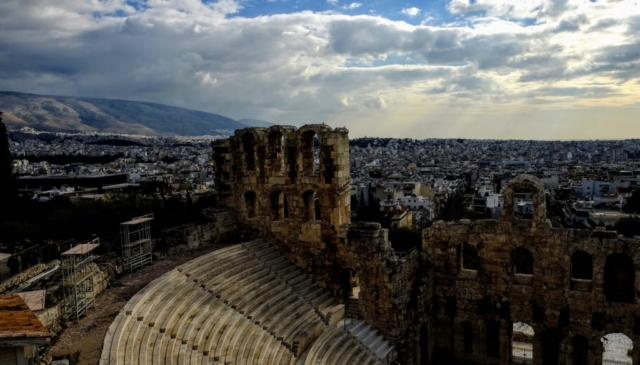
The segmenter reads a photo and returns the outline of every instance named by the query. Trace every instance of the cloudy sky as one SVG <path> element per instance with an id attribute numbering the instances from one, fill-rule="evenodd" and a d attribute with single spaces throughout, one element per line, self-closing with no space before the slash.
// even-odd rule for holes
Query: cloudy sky
<path id="1" fill-rule="evenodd" d="M 0 90 L 149 101 L 213 112 L 234 118 L 256 118 L 282 124 L 324 123 L 350 128 L 351 136 L 446 137 L 544 139 L 627 138 L 640 136 L 640 0 L 448 0 L 416 1 L 386 0 L 353 2 L 338 0 L 0 0 Z"/>

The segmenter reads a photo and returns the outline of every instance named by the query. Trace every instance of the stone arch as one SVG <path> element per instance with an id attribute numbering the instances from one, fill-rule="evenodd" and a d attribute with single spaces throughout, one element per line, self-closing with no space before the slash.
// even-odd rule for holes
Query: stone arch
<path id="1" fill-rule="evenodd" d="M 302 126 L 298 131 L 298 133 L 300 140 L 300 149 L 302 156 L 302 171 L 304 176 L 320 176 L 324 165 L 323 160 L 325 156 L 322 151 L 322 136 L 329 132 L 333 132 L 332 128 L 324 124 L 310 124 Z M 316 161 L 316 156 L 318 157 L 317 162 Z"/>
<path id="2" fill-rule="evenodd" d="M 603 346 L 602 365 L 622 365 L 626 364 L 630 365 L 633 363 L 632 358 L 630 355 L 633 348 L 633 342 L 629 337 L 622 333 L 611 333 L 602 337 L 601 340 Z"/>
<path id="3" fill-rule="evenodd" d="M 511 348 L 513 364 L 532 364 L 534 360 L 534 347 L 533 343 L 535 335 L 533 327 L 526 323 L 522 322 L 516 322 L 512 324 Z"/>
<path id="4" fill-rule="evenodd" d="M 504 191 L 504 203 L 503 207 L 502 220 L 513 222 L 516 220 L 514 205 L 515 205 L 514 195 L 517 189 L 528 189 L 532 192 L 533 198 L 533 220 L 537 222 L 546 222 L 546 199 L 544 186 L 540 179 L 531 175 L 524 174 L 518 176 L 509 182 Z"/>
<path id="5" fill-rule="evenodd" d="M 239 139 L 242 150 L 242 164 L 246 172 L 247 171 L 256 171 L 258 167 L 258 148 L 260 137 L 254 128 L 248 128 L 240 131 L 236 131 L 236 135 Z"/>
<path id="6" fill-rule="evenodd" d="M 244 193 L 245 213 L 245 217 L 248 218 L 255 218 L 257 215 L 257 196 L 255 192 L 253 191 L 247 191 Z"/>
<path id="7" fill-rule="evenodd" d="M 344 268 L 341 273 L 341 283 L 343 287 L 343 298 L 346 302 L 352 297 L 358 298 L 359 294 L 359 281 L 357 271 L 351 268 Z"/>
<path id="8" fill-rule="evenodd" d="M 278 130 L 274 130 L 269 132 L 267 136 L 268 158 L 269 163 L 271 172 L 280 175 L 284 175 L 285 167 L 285 137 L 283 133 Z"/>
<path id="9" fill-rule="evenodd" d="M 278 220 L 288 218 L 288 207 L 285 195 L 280 190 L 276 190 L 270 194 L 271 218 L 273 220 Z"/>
<path id="10" fill-rule="evenodd" d="M 635 269 L 633 261 L 628 255 L 621 253 L 616 253 L 608 255 L 605 263 L 604 276 L 604 289 L 607 301 L 627 303 L 634 303 L 635 299 Z"/>

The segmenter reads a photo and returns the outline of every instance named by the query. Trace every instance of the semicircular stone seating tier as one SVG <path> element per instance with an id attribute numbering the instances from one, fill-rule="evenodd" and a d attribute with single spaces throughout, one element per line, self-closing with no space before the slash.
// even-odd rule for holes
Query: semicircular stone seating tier
<path id="1" fill-rule="evenodd" d="M 105 337 L 100 365 L 170 364 L 261 365 L 296 364 L 314 350 L 314 344 L 323 338 L 323 347 L 315 351 L 323 356 L 327 350 L 335 351 L 334 356 L 317 358 L 323 364 L 340 364 L 345 355 L 360 364 L 378 364 L 378 355 L 346 330 L 335 331 L 336 327 L 331 325 L 344 311 L 343 305 L 338 304 L 301 271 L 263 240 L 257 240 L 228 247 L 197 258 L 170 271 L 152 282 L 130 299 L 111 325 Z"/>

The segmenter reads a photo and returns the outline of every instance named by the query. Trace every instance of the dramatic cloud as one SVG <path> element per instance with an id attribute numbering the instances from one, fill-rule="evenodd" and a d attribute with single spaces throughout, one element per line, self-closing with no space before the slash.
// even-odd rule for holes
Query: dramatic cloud
<path id="1" fill-rule="evenodd" d="M 328 1 L 318 8 L 300 8 L 297 2 L 277 1 L 256 9 L 256 2 L 225 0 L 102 0 L 3 0 L 0 4 L 0 89 L 39 93 L 103 97 L 158 102 L 223 114 L 234 118 L 251 117 L 287 124 L 320 123 L 349 127 L 353 136 L 368 134 L 422 137 L 453 136 L 492 138 L 552 138 L 589 138 L 640 137 L 640 124 L 637 119 L 640 100 L 640 6 L 630 1 L 546 0 L 501 1 L 495 0 L 452 0 L 441 9 L 421 9 L 408 3 L 404 9 L 370 8 L 368 4 Z M 607 118 L 607 129 L 597 130 L 587 126 L 599 126 L 596 116 Z"/>

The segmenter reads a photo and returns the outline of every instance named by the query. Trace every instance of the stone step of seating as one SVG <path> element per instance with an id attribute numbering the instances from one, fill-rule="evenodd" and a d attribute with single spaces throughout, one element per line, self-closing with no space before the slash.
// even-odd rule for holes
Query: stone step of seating
<path id="1" fill-rule="evenodd" d="M 319 365 L 366 364 L 381 364 L 381 361 L 375 356 L 354 337 L 349 332 L 338 326 L 331 326 L 321 335 L 316 340 L 311 346 L 306 354 L 300 358 L 305 360 L 298 362 L 297 365 Z"/>
<path id="2" fill-rule="evenodd" d="M 175 279 L 179 279 L 179 275 L 173 271 L 165 274 L 160 278 L 161 280 L 155 281 L 146 286 L 143 290 L 133 296 L 131 300 L 125 305 L 116 319 L 107 332 L 103 345 L 103 350 L 101 358 L 101 363 L 110 364 L 118 364 L 118 356 L 120 347 L 120 343 L 128 333 L 129 326 L 131 325 L 131 317 L 133 312 L 150 301 L 155 298 L 153 294 L 158 288 L 162 287 L 164 280 L 171 281 Z M 152 294 L 148 299 L 144 294 L 143 291 Z"/>
<path id="3" fill-rule="evenodd" d="M 150 364 L 167 365 L 205 364 L 224 365 L 293 365 L 297 356 L 314 348 L 322 337 L 333 353 L 324 360 L 326 364 L 342 364 L 347 357 L 360 361 L 364 346 L 346 332 L 329 333 L 325 321 L 337 307 L 334 299 L 320 288 L 301 271 L 263 240 L 257 240 L 226 248 L 198 258 L 180 266 L 154 281 L 134 296 L 118 315 L 108 330 L 100 363 L 124 365 Z M 369 363 L 372 354 L 368 352 L 359 364 Z M 378 346 L 383 344 L 378 338 L 372 338 L 372 344 Z"/>

